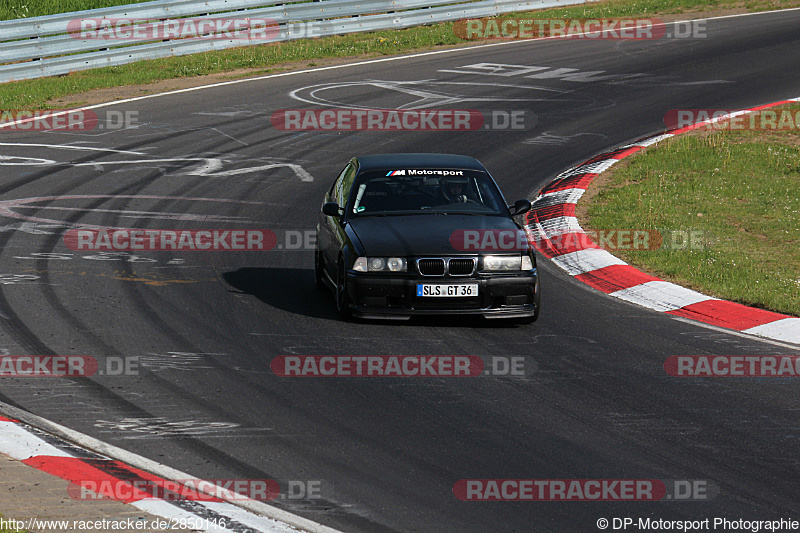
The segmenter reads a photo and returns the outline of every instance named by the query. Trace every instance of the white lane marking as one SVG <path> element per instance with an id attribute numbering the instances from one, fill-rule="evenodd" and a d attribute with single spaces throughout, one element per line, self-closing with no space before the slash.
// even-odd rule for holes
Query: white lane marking
<path id="1" fill-rule="evenodd" d="M 551 146 L 559 146 L 568 144 L 580 136 L 597 136 L 603 138 L 607 138 L 607 136 L 599 133 L 580 133 L 566 136 L 552 135 L 549 131 L 545 131 L 541 135 L 521 141 L 521 144 Z"/>
<path id="2" fill-rule="evenodd" d="M 77 256 L 71 253 L 51 252 L 33 252 L 26 256 L 12 256 L 16 259 L 25 260 L 71 261 L 73 260 L 112 261 L 123 261 L 131 263 L 158 263 L 157 259 L 148 258 L 135 255 L 128 252 L 110 252 L 102 251 L 95 255 L 91 255 Z"/>
<path id="3" fill-rule="evenodd" d="M 363 86 L 397 92 L 417 99 L 393 108 L 405 110 L 412 109 L 424 109 L 436 106 L 449 105 L 468 102 L 520 102 L 591 101 L 586 97 L 579 98 L 574 92 L 569 90 L 514 84 L 426 80 L 403 81 L 367 80 L 328 83 L 306 86 L 292 90 L 289 94 L 291 98 L 308 104 L 350 109 L 373 109 L 374 106 L 354 105 L 325 98 L 319 95 L 324 91 Z M 550 95 L 527 97 L 501 97 L 492 95 L 502 88 L 521 89 L 544 93 L 555 93 L 556 97 Z M 450 90 L 434 90 L 423 86 L 442 87 L 485 87 L 489 89 L 489 94 L 485 96 L 455 94 Z M 563 94 L 566 98 L 557 98 Z M 381 106 L 385 108 L 392 108 L 392 106 Z M 301 95 L 305 91 L 307 96 Z"/>
<path id="4" fill-rule="evenodd" d="M 250 146 L 249 144 L 245 142 L 235 138 L 232 136 L 214 127 L 208 128 L 214 131 L 215 131 L 221 135 L 230 139 L 245 146 Z"/>
<path id="5" fill-rule="evenodd" d="M 595 76 L 607 71 L 583 71 L 573 68 L 555 68 L 548 66 L 539 66 L 482 62 L 463 66 L 453 69 L 439 69 L 438 72 L 506 77 L 521 76 L 531 79 L 558 79 L 583 83 L 616 79 L 632 76 L 638 78 L 652 76 L 644 73 L 624 74 L 617 74 L 605 76 Z M 532 72 L 539 72 L 536 74 L 529 74 Z"/>
<path id="6" fill-rule="evenodd" d="M 46 202 L 62 200 L 103 199 L 148 199 L 186 201 L 198 202 L 202 201 L 254 205 L 271 205 L 265 202 L 212 198 L 162 196 L 154 195 L 65 195 L 63 196 L 35 197 L 0 201 L 0 216 L 28 221 L 62 226 L 101 229 L 127 229 L 122 227 L 110 226 L 102 226 L 80 223 L 68 223 L 64 221 L 25 215 L 13 210 L 28 208 L 75 211 L 122 213 L 124 217 L 135 218 L 181 220 L 240 223 L 250 223 L 253 221 L 236 216 L 226 217 L 215 215 L 208 215 L 138 211 L 113 210 L 48 206 L 33 206 L 28 204 L 41 201 Z"/>
<path id="7" fill-rule="evenodd" d="M 103 433 L 112 433 L 123 439 L 141 439 L 164 438 L 178 436 L 187 436 L 222 437 L 239 438 L 249 436 L 262 435 L 273 430 L 273 428 L 263 427 L 242 427 L 239 423 L 192 419 L 186 420 L 170 420 L 164 417 L 127 417 L 119 420 L 97 420 L 93 425 Z"/>
<path id="8" fill-rule="evenodd" d="M 779 340 L 800 344 L 800 318 L 791 317 L 778 320 L 743 330 L 743 332 L 768 337 Z"/>
<path id="9" fill-rule="evenodd" d="M 176 352 L 167 352 L 163 354 L 149 352 L 139 357 L 139 362 L 142 367 L 154 372 L 165 370 L 186 370 L 213 369 L 213 366 L 203 364 L 207 355 L 227 355 L 220 353 L 198 353 Z"/>
<path id="10" fill-rule="evenodd" d="M 639 78 L 647 76 L 643 73 L 619 74 L 601 76 L 597 75 L 607 72 L 603 70 L 591 71 L 584 71 L 574 68 L 557 68 L 547 67 L 545 72 L 541 72 L 524 76 L 530 79 L 558 79 L 575 82 L 586 83 L 616 79 L 633 76 Z"/>
<path id="11" fill-rule="evenodd" d="M 72 455 L 46 442 L 42 439 L 25 429 L 17 423 L 1 421 L 0 424 L 0 452 L 13 458 L 19 460 L 23 460 L 40 455 L 62 457 L 72 457 Z"/>
<path id="12" fill-rule="evenodd" d="M 54 160 L 21 156 L 12 156 L 0 155 L 0 165 L 5 166 L 38 166 L 53 165 L 57 163 Z"/>
<path id="13" fill-rule="evenodd" d="M 33 235 L 52 235 L 57 233 L 50 231 L 45 231 L 45 229 L 58 229 L 69 228 L 69 225 L 61 224 L 45 224 L 30 222 L 19 222 L 19 223 L 0 226 L 0 232 L 21 232 Z"/>
<path id="14" fill-rule="evenodd" d="M 195 161 L 203 162 L 207 161 L 203 158 L 152 158 L 148 159 L 128 160 L 106 161 L 99 161 L 76 163 L 57 163 L 62 165 L 66 164 L 77 167 L 86 166 L 126 165 L 131 164 L 137 164 L 156 163 L 156 164 L 177 162 L 178 163 L 183 163 Z"/>
<path id="15" fill-rule="evenodd" d="M 59 211 L 82 212 L 105 213 L 111 213 L 120 214 L 120 218 L 157 219 L 191 221 L 222 222 L 250 222 L 250 220 L 243 217 L 234 216 L 224 217 L 216 215 L 200 215 L 162 211 L 148 211 L 116 209 L 86 208 L 79 208 L 51 206 L 25 205 L 17 206 L 18 209 L 54 210 Z"/>
<path id="16" fill-rule="evenodd" d="M 527 79 L 555 79 L 562 81 L 583 83 L 594 82 L 607 82 L 611 85 L 635 84 L 640 86 L 644 84 L 655 85 L 686 86 L 735 83 L 728 80 L 678 81 L 671 81 L 678 76 L 660 76 L 642 73 L 615 74 L 603 76 L 597 76 L 607 71 L 584 71 L 574 68 L 556 68 L 548 66 L 536 66 L 500 63 L 481 62 L 462 66 L 457 69 L 441 69 L 437 72 L 443 72 L 487 76 L 513 77 L 523 76 Z M 537 74 L 525 75 L 538 70 Z"/>
<path id="17" fill-rule="evenodd" d="M 61 162 L 53 160 L 23 156 L 0 155 L 0 166 L 61 166 L 82 167 L 86 166 L 102 168 L 106 166 L 178 163 L 198 162 L 198 165 L 184 172 L 180 172 L 179 175 L 201 176 L 208 177 L 224 177 L 258 172 L 278 168 L 289 168 L 302 182 L 314 182 L 313 176 L 300 165 L 292 163 L 276 162 L 224 171 L 220 170 L 225 161 L 217 158 L 186 157 L 180 158 L 153 158 L 141 159 L 81 162 L 77 163 L 69 162 Z M 80 147 L 81 150 L 115 152 L 114 150 L 97 148 Z M 57 148 L 64 148 L 64 145 L 53 145 L 39 144 L 38 147 Z"/>
<path id="18" fill-rule="evenodd" d="M 455 69 L 439 69 L 438 72 L 443 72 L 463 74 L 474 74 L 503 77 L 508 77 L 524 75 L 532 72 L 550 69 L 552 67 L 522 65 L 514 64 L 482 62 L 468 65 L 464 65 Z M 464 69 L 473 69 L 472 71 Z"/>
<path id="19" fill-rule="evenodd" d="M 668 282 L 658 280 L 648 282 L 610 293 L 610 295 L 660 312 L 672 311 L 695 303 L 717 299 Z"/>
<path id="20" fill-rule="evenodd" d="M 210 172 L 204 168 L 197 169 L 187 173 L 188 175 L 218 177 L 224 177 L 244 174 L 277 168 L 290 168 L 300 180 L 304 182 L 314 182 L 314 177 L 300 165 L 289 163 L 270 163 L 270 164 L 231 170 Z"/>
<path id="21" fill-rule="evenodd" d="M 40 280 L 40 276 L 29 274 L 0 274 L 0 285 L 8 285 L 31 284 L 36 284 L 36 280 Z"/>
<path id="22" fill-rule="evenodd" d="M 198 164 L 197 168 L 192 168 L 186 171 L 187 174 L 192 175 L 200 175 L 200 176 L 212 174 L 222 168 L 223 164 L 221 160 L 216 158 L 207 158 L 202 160 L 202 164 Z"/>
<path id="23" fill-rule="evenodd" d="M 45 144 L 37 143 L 8 143 L 0 142 L 0 146 L 26 147 L 43 148 L 53 149 L 53 148 L 69 150 L 95 151 L 108 152 L 120 154 L 139 155 L 148 155 L 142 152 L 130 151 L 107 148 L 82 146 L 76 145 Z"/>
<path id="24" fill-rule="evenodd" d="M 606 251 L 601 249 L 590 248 L 552 257 L 551 260 L 572 276 L 615 265 L 624 265 L 628 264 Z"/>

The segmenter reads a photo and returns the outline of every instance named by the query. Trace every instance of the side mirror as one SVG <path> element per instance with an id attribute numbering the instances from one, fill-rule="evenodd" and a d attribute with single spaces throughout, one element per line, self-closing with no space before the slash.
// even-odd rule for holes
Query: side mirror
<path id="1" fill-rule="evenodd" d="M 339 217 L 343 215 L 339 206 L 336 202 L 325 202 L 322 207 L 322 213 L 327 216 Z"/>
<path id="2" fill-rule="evenodd" d="M 520 215 L 528 211 L 533 207 L 530 201 L 526 199 L 520 199 L 515 202 L 513 206 L 509 206 L 509 211 L 512 216 Z"/>

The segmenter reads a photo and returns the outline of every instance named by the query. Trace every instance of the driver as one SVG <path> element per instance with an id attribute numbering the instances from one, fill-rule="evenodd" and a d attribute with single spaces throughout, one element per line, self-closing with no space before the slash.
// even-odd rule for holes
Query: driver
<path id="1" fill-rule="evenodd" d="M 466 194 L 468 186 L 468 181 L 467 177 L 461 176 L 450 176 L 444 178 L 441 185 L 441 191 L 446 200 L 452 203 L 465 203 L 469 200 Z"/>

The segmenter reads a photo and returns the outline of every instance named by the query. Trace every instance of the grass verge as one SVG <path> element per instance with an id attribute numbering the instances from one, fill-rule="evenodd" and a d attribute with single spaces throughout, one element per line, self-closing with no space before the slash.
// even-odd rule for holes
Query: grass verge
<path id="1" fill-rule="evenodd" d="M 468 43 L 455 35 L 452 22 L 399 30 L 390 30 L 287 42 L 217 51 L 178 57 L 138 62 L 126 65 L 76 72 L 63 76 L 0 84 L 0 101 L 3 109 L 45 109 L 58 107 L 52 100 L 97 89 L 150 84 L 164 80 L 182 79 L 229 72 L 232 79 L 317 65 L 314 60 L 344 59 L 377 57 L 446 46 L 456 46 Z M 722 9 L 736 9 L 754 11 L 800 6 L 800 0 L 607 0 L 603 2 L 535 12 L 537 17 L 572 18 L 654 17 L 674 14 L 705 12 Z M 61 3 L 51 0 L 45 4 L 55 11 Z M 105 4 L 117 4 L 123 2 L 108 0 Z M 103 5 L 102 0 L 95 0 L 95 4 Z M 523 14 L 506 15 L 519 17 Z"/>
<path id="2" fill-rule="evenodd" d="M 604 184 L 587 205 L 588 220 L 581 220 L 583 227 L 600 230 L 616 228 L 697 231 L 708 237 L 700 249 L 614 250 L 614 254 L 634 265 L 662 278 L 713 296 L 800 317 L 800 123 L 791 131 L 764 130 L 760 131 L 731 130 L 694 132 L 677 136 L 652 147 L 617 166 L 603 178 Z M 800 104 L 776 108 L 791 110 L 790 116 L 800 118 Z"/>
<path id="3" fill-rule="evenodd" d="M 142 2 L 142 0 L 0 0 L 0 20 L 5 20 L 35 17 L 68 12 L 116 6 Z"/>

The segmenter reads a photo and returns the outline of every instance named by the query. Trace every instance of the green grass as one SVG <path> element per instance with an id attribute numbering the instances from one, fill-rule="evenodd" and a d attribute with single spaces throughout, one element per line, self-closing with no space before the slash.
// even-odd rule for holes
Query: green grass
<path id="1" fill-rule="evenodd" d="M 700 250 L 637 250 L 613 251 L 616 255 L 663 278 L 714 296 L 800 317 L 800 124 L 794 131 L 721 131 L 684 134 L 663 142 L 632 158 L 627 165 L 612 171 L 609 182 L 588 204 L 589 227 L 596 229 L 628 228 L 635 229 L 689 229 L 707 232 L 711 240 Z M 800 105 L 786 106 L 796 112 Z"/>
<path id="2" fill-rule="evenodd" d="M 67 12 L 115 6 L 136 3 L 140 3 L 140 0 L 0 0 L 0 20 L 9 20 L 13 19 L 34 17 Z"/>
<path id="3" fill-rule="evenodd" d="M 139 62 L 120 66 L 77 72 L 64 76 L 0 84 L 0 101 L 5 109 L 42 109 L 58 107 L 47 103 L 53 99 L 94 89 L 143 84 L 159 81 L 222 73 L 243 69 L 251 69 L 246 73 L 239 73 L 235 78 L 284 70 L 289 63 L 303 67 L 312 65 L 314 60 L 337 58 L 359 58 L 389 55 L 441 46 L 455 46 L 466 42 L 456 37 L 452 22 L 429 26 L 338 36 L 224 50 L 186 56 Z M 536 12 L 535 16 L 545 16 L 555 18 L 590 18 L 636 16 L 645 17 L 695 10 L 712 9 L 741 4 L 735 0 L 609 0 L 605 2 Z M 745 5 L 752 10 L 783 8 L 800 5 L 800 0 L 746 0 Z M 62 4 L 73 10 L 78 1 L 38 0 L 36 14 L 61 11 Z M 6 12 L 12 7 L 17 10 L 24 0 L 0 0 L 0 14 Z M 94 0 L 91 5 L 107 5 L 126 2 L 119 0 Z M 80 6 L 88 6 L 89 2 L 80 2 Z M 522 16 L 518 13 L 509 16 Z"/>

